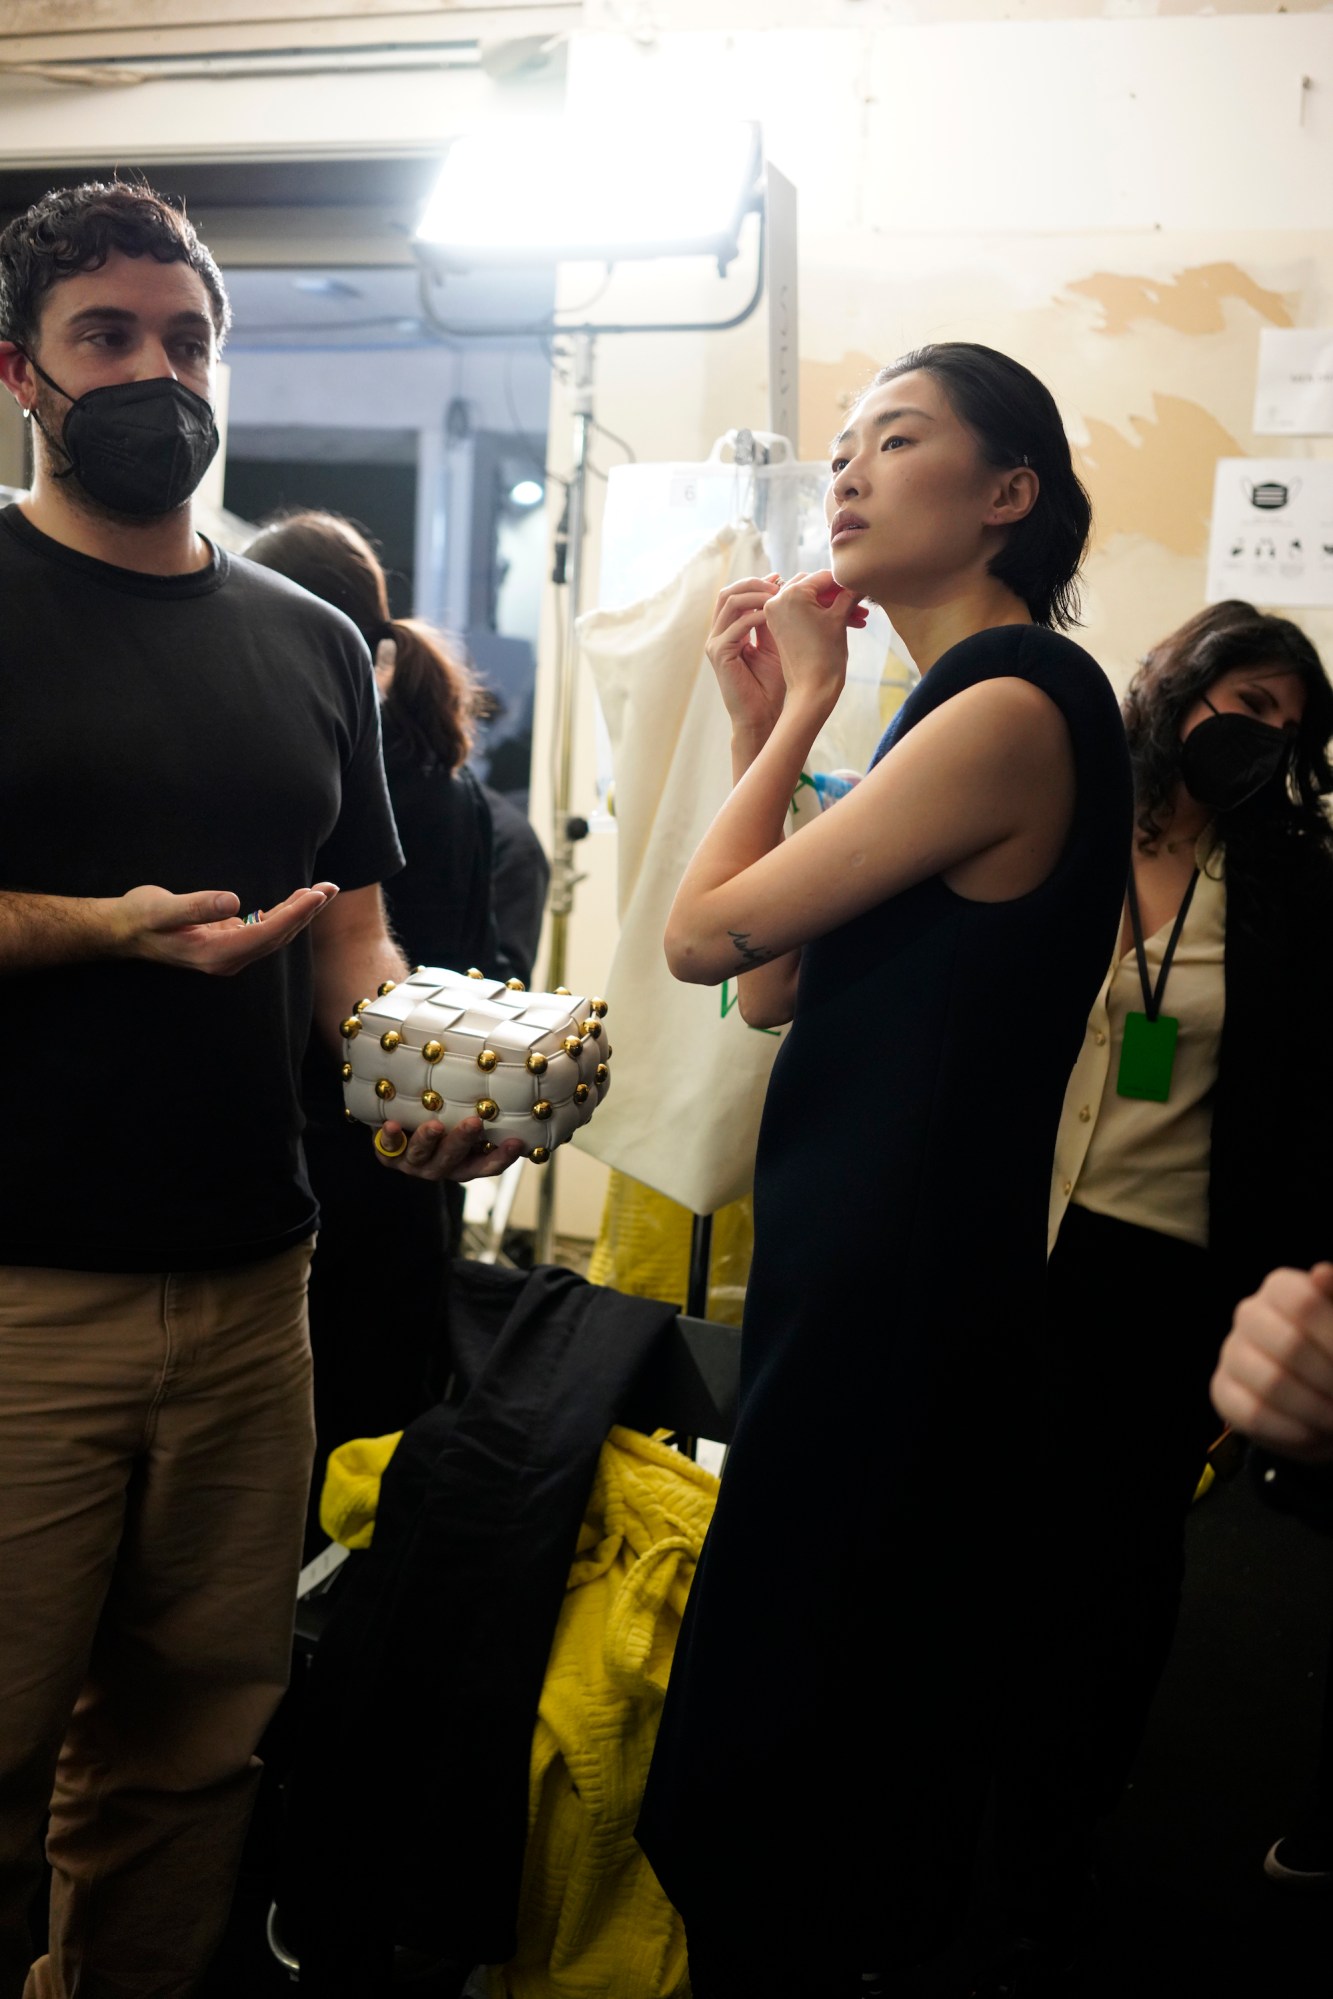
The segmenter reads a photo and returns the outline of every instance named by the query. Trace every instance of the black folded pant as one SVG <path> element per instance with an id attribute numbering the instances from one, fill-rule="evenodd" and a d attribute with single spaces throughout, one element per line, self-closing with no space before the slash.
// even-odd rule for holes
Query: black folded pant
<path id="1" fill-rule="evenodd" d="M 1210 1446 L 1223 1426 L 1209 1402 L 1209 1385 L 1228 1320 L 1211 1255 L 1180 1240 L 1071 1205 L 1051 1259 L 1038 1405 L 1028 1440 L 1044 1489 L 1024 1602 L 1020 1605 L 987 1868 L 987 1899 L 1037 1930 L 1056 1919 L 1083 1887 L 1092 1833 L 1123 1793 L 1170 1650 L 1180 1606 L 1186 1516 Z"/>

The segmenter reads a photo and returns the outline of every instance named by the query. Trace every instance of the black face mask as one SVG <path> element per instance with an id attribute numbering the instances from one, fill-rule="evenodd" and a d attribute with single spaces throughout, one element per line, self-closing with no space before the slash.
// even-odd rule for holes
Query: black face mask
<path id="1" fill-rule="evenodd" d="M 1205 694 L 1204 701 L 1212 711 L 1211 717 L 1195 726 L 1180 746 L 1180 773 L 1188 791 L 1199 802 L 1223 813 L 1248 801 L 1288 768 L 1294 748 L 1293 734 L 1239 713 L 1219 712 Z"/>
<path id="2" fill-rule="evenodd" d="M 117 513 L 147 517 L 165 516 L 183 504 L 195 491 L 219 448 L 219 435 L 210 403 L 170 376 L 99 387 L 73 399 L 30 357 L 26 356 L 40 378 L 70 402 L 61 437 L 49 440 L 62 450 L 69 463 L 59 477 L 74 476 L 93 500 Z"/>

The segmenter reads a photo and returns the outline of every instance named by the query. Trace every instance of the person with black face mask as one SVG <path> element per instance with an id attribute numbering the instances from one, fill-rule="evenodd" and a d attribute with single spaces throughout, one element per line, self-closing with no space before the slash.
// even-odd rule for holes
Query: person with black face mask
<path id="1" fill-rule="evenodd" d="M 258 1771 L 252 1752 L 286 1682 L 312 1444 L 306 1280 L 317 1213 L 301 1157 L 298 1070 L 312 1023 L 337 1059 L 342 1017 L 404 966 L 385 926 L 379 881 L 402 865 L 384 781 L 371 659 L 351 622 L 285 580 L 212 547 L 194 528 L 191 497 L 217 446 L 213 380 L 228 307 L 218 268 L 181 214 L 146 188 L 116 183 L 52 192 L 0 234 L 0 378 L 33 426 L 33 488 L 0 516 L 0 1001 L 7 1033 L 0 1077 L 0 1901 L 0 1999 L 195 1992 L 224 1925 Z M 431 1180 L 499 1171 L 513 1154 L 470 1122 L 377 1134 L 396 1154 L 383 1171 Z M 27 1924 L 49 1808 L 50 1952 L 32 1966 Z"/>
<path id="2" fill-rule="evenodd" d="M 37 423 L 58 462 L 51 475 L 54 480 L 73 479 L 84 495 L 106 511 L 139 519 L 159 520 L 183 507 L 195 492 L 219 448 L 219 434 L 210 402 L 172 375 L 94 387 L 74 398 L 46 372 L 31 353 L 18 349 L 40 382 L 70 404 L 59 431 L 48 431 L 36 406 L 25 406 L 25 414 Z"/>
<path id="3" fill-rule="evenodd" d="M 1136 824 L 1120 938 L 1067 1090 L 1052 1176 L 1044 1394 L 1029 1441 L 1050 1493 L 1037 1599 L 1030 1605 L 996 1813 L 989 1900 L 1001 1943 L 979 1993 L 1026 1999 L 1063 1992 L 1089 1906 L 1092 1835 L 1124 1788 L 1171 1645 L 1181 1591 L 1184 1519 L 1221 1421 L 1209 1404 L 1209 1383 L 1237 1303 L 1275 1265 L 1308 1267 L 1333 1254 L 1333 1154 L 1325 1121 L 1333 1093 L 1333 832 L 1322 802 L 1332 788 L 1333 691 L 1313 646 L 1295 624 L 1232 600 L 1201 612 L 1148 653 L 1123 702 L 1136 786 Z"/>

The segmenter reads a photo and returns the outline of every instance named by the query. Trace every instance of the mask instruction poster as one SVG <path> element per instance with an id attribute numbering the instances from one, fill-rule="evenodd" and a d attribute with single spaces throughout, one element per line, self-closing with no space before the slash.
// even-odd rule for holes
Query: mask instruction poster
<path id="1" fill-rule="evenodd" d="M 1238 597 L 1268 606 L 1309 607 L 1333 605 L 1333 459 L 1220 459 L 1216 466 L 1206 595 L 1209 603 Z"/>

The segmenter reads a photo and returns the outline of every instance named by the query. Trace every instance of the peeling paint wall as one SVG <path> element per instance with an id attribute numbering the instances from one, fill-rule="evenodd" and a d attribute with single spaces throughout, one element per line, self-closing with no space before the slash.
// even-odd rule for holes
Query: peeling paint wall
<path id="1" fill-rule="evenodd" d="M 1262 441 L 1250 430 L 1261 328 L 1329 323 L 1333 310 L 1333 16 L 1032 22 L 998 25 L 987 24 L 818 33 L 666 34 L 647 47 L 627 35 L 579 38 L 571 51 L 569 93 L 576 114 L 637 92 L 677 107 L 683 133 L 700 117 L 747 114 L 763 120 L 771 154 L 800 190 L 800 455 L 821 457 L 849 402 L 882 362 L 928 339 L 978 339 L 1016 355 L 1055 393 L 1095 504 L 1097 540 L 1086 571 L 1084 640 L 1121 688 L 1147 646 L 1201 606 L 1214 464 L 1218 457 L 1259 452 L 1333 456 L 1333 441 Z M 596 415 L 644 458 L 700 458 L 728 426 L 766 422 L 765 338 L 759 324 L 710 338 L 604 340 L 597 354 Z M 586 843 L 569 953 L 582 978 L 606 964 L 612 939 L 611 838 Z M 676 272 L 629 279 L 625 316 L 717 311 L 715 293 Z M 1296 615 L 1333 664 L 1333 611 Z M 559 388 L 552 403 L 551 462 L 560 468 L 569 415 Z M 583 728 L 575 809 L 591 799 L 590 727 Z M 585 720 L 594 705 L 587 685 L 578 694 Z"/>
<path id="2" fill-rule="evenodd" d="M 942 241 L 926 256 L 913 244 L 911 279 L 882 285 L 887 336 L 879 355 L 859 340 L 832 360 L 810 352 L 811 345 L 834 330 L 808 285 L 803 303 L 802 455 L 821 453 L 842 412 L 881 361 L 926 338 L 977 338 L 1015 354 L 1048 382 L 1061 406 L 1095 510 L 1095 541 L 1087 572 L 1087 642 L 1120 685 L 1146 646 L 1202 603 L 1214 464 L 1221 457 L 1274 453 L 1299 457 L 1329 453 L 1333 440 L 1263 439 L 1251 430 L 1259 335 L 1263 327 L 1318 325 L 1333 277 L 1333 234 L 1274 234 L 1220 240 L 1211 232 L 1159 232 L 1147 239 L 1009 239 L 1003 246 L 1013 276 L 997 271 L 995 245 Z M 1333 661 L 1333 611 L 1311 611 L 1298 617 Z"/>
<path id="3" fill-rule="evenodd" d="M 800 455 L 821 458 L 850 404 L 882 362 L 927 339 L 976 338 L 1014 354 L 1037 372 L 1057 396 L 1095 509 L 1095 543 L 1087 569 L 1087 641 L 1119 684 L 1147 645 L 1201 604 L 1214 468 L 1217 458 L 1271 452 L 1301 456 L 1327 453 L 1333 441 L 1265 440 L 1251 430 L 1259 330 L 1268 325 L 1314 325 L 1333 277 L 1333 230 L 1326 236 L 1247 241 L 1235 257 L 1215 258 L 1215 239 L 1154 237 L 1145 243 L 1010 240 L 1003 246 L 1016 277 L 997 271 L 993 243 L 976 260 L 972 243 L 899 246 L 912 262 L 911 277 L 858 279 L 857 334 L 880 313 L 886 333 L 878 349 L 861 338 L 842 346 L 842 320 L 827 279 L 803 273 Z M 604 343 L 599 359 L 598 413 L 644 457 L 704 456 L 716 435 L 735 423 L 764 424 L 763 363 L 758 340 L 731 335 L 688 353 L 683 342 Z M 1333 612 L 1304 612 L 1300 618 L 1333 660 Z M 644 396 L 645 376 L 669 379 L 673 393 L 663 406 Z M 1034 299 L 1031 279 L 1037 264 L 1045 271 Z M 1124 269 L 1108 268 L 1110 253 L 1125 257 Z M 558 450 L 565 431 L 557 420 L 552 447 Z"/>
<path id="4" fill-rule="evenodd" d="M 1086 640 L 1120 684 L 1150 642 L 1201 604 L 1214 463 L 1220 457 L 1272 451 L 1298 456 L 1333 453 L 1333 441 L 1263 441 L 1251 428 L 1260 329 L 1317 325 L 1333 313 L 1333 15 L 996 22 L 817 32 L 664 33 L 646 47 L 627 35 L 581 36 L 571 52 L 570 103 L 589 118 L 600 101 L 632 95 L 678 106 L 682 121 L 728 113 L 762 118 L 771 156 L 797 184 L 800 202 L 801 456 L 821 456 L 849 402 L 882 362 L 931 338 L 978 339 L 1017 355 L 1048 382 L 1060 405 L 1096 507 L 1096 541 L 1088 572 Z M 712 338 L 602 343 L 597 411 L 645 457 L 701 456 L 728 425 L 765 421 L 762 328 Z M 638 279 L 632 306 L 671 310 L 682 278 Z M 1333 611 L 1300 615 L 1333 659 Z M 645 397 L 644 376 L 671 380 L 669 398 Z M 708 311 L 706 289 L 688 291 L 691 305 Z"/>

